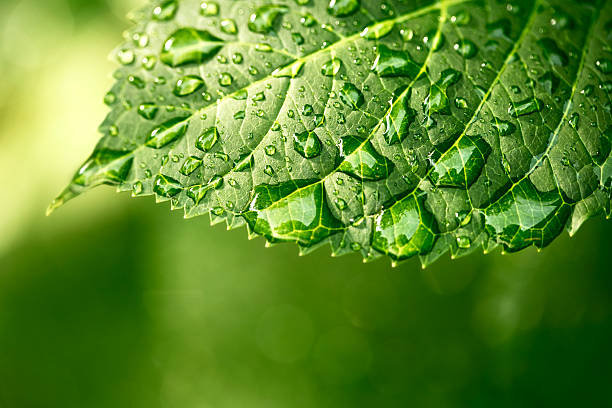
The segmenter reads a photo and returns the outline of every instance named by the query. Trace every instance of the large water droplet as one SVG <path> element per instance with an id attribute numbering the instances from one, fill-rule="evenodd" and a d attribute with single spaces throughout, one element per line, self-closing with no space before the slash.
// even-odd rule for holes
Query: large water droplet
<path id="1" fill-rule="evenodd" d="M 192 28 L 181 28 L 175 32 L 165 41 L 160 58 L 167 65 L 174 67 L 191 63 L 198 64 L 206 61 L 215 56 L 223 46 L 223 41 L 206 31 L 197 30 Z"/>
<path id="2" fill-rule="evenodd" d="M 75 175 L 71 184 L 81 187 L 91 187 L 103 184 L 116 185 L 126 181 L 133 164 L 133 155 L 128 151 L 122 151 L 107 149 L 96 149 Z"/>
<path id="3" fill-rule="evenodd" d="M 377 46 L 377 56 L 373 65 L 372 70 L 381 77 L 389 77 L 406 76 L 414 79 L 420 70 L 418 66 L 406 51 L 394 50 L 383 44 Z"/>
<path id="4" fill-rule="evenodd" d="M 182 191 L 183 187 L 179 181 L 167 175 L 160 174 L 155 177 L 153 191 L 160 196 L 167 198 L 173 197 L 177 195 Z"/>
<path id="5" fill-rule="evenodd" d="M 296 242 L 305 246 L 315 245 L 331 235 L 341 231 L 343 226 L 332 214 L 327 204 L 326 196 L 323 185 L 316 180 L 298 180 L 285 182 L 277 185 L 259 185 L 255 187 L 252 200 L 248 211 L 244 215 L 250 230 L 264 236 L 271 242 Z"/>
<path id="6" fill-rule="evenodd" d="M 604 132 L 603 132 L 599 139 L 600 144 L 598 150 L 594 156 L 593 154 L 593 159 L 596 164 L 602 167 L 606 161 L 610 156 L 612 149 L 612 127 L 610 127 Z"/>
<path id="7" fill-rule="evenodd" d="M 480 175 L 487 159 L 491 152 L 491 147 L 482 137 L 465 135 L 459 140 L 456 145 L 443 154 L 433 167 L 430 176 L 433 183 L 438 186 L 464 188 L 470 187 Z"/>
<path id="8" fill-rule="evenodd" d="M 202 160 L 199 158 L 195 156 L 189 156 L 185 161 L 182 166 L 180 170 L 179 170 L 182 175 L 188 176 L 190 175 L 199 168 L 202 164 Z"/>
<path id="9" fill-rule="evenodd" d="M 288 12 L 289 8 L 286 6 L 282 5 L 269 4 L 260 7 L 249 17 L 248 28 L 253 32 L 261 34 L 268 34 L 274 27 L 274 23 L 279 16 Z"/>
<path id="10" fill-rule="evenodd" d="M 448 87 L 457 83 L 461 77 L 461 73 L 453 69 L 448 68 L 442 72 L 439 80 L 430 87 L 430 91 L 424 102 L 426 114 L 430 116 L 435 113 L 450 114 L 450 104 L 447 95 L 447 91 Z"/>
<path id="11" fill-rule="evenodd" d="M 328 76 L 329 77 L 337 75 L 342 66 L 342 62 L 340 59 L 334 58 L 333 58 L 322 65 L 321 71 L 324 76 Z"/>
<path id="12" fill-rule="evenodd" d="M 210 151 L 218 141 L 218 131 L 216 127 L 212 127 L 203 131 L 201 135 L 198 138 L 195 146 L 200 150 L 206 152 Z"/>
<path id="13" fill-rule="evenodd" d="M 424 195 L 412 194 L 399 201 L 376 217 L 372 237 L 372 247 L 377 250 L 388 255 L 395 260 L 403 260 L 418 254 L 424 255 L 431 251 L 435 242 L 437 227 L 434 217 L 426 208 L 424 204 Z"/>
<path id="14" fill-rule="evenodd" d="M 340 92 L 340 97 L 344 103 L 352 108 L 352 109 L 357 110 L 365 103 L 365 99 L 363 94 L 354 84 L 346 82 Z"/>
<path id="15" fill-rule="evenodd" d="M 569 62 L 569 58 L 565 52 L 559 48 L 557 44 L 553 39 L 549 38 L 542 38 L 537 41 L 545 56 L 551 65 L 556 66 L 567 66 Z"/>
<path id="16" fill-rule="evenodd" d="M 372 143 L 356 136 L 347 136 L 341 138 L 340 149 L 340 158 L 342 161 L 338 169 L 339 171 L 360 179 L 368 181 L 379 181 L 387 178 L 394 169 L 393 163 L 376 151 Z"/>
<path id="17" fill-rule="evenodd" d="M 556 189 L 550 192 L 539 192 L 529 179 L 525 179 L 508 192 L 499 200 L 484 211 L 486 228 L 488 233 L 509 251 L 516 251 L 532 245 L 542 248 L 547 245 L 557 236 L 561 233 L 571 213 L 571 207 L 566 204 Z"/>
<path id="18" fill-rule="evenodd" d="M 391 108 L 384 121 L 385 129 L 383 136 L 385 140 L 389 145 L 402 142 L 408 135 L 409 128 L 416 118 L 417 114 L 416 110 L 410 107 L 410 98 L 411 92 L 407 91 L 405 95 L 401 96 L 399 100 L 391 100 Z"/>
<path id="19" fill-rule="evenodd" d="M 329 14 L 333 16 L 340 17 L 348 16 L 357 11 L 360 5 L 360 0 L 330 0 L 327 10 Z"/>
<path id="20" fill-rule="evenodd" d="M 310 132 L 306 131 L 301 133 L 295 133 L 293 138 L 294 140 L 294 149 L 303 157 L 307 159 L 311 159 L 320 155 L 322 151 L 322 144 L 319 138 L 314 132 Z"/>
<path id="21" fill-rule="evenodd" d="M 143 103 L 138 107 L 137 111 L 139 115 L 145 119 L 150 120 L 154 119 L 156 117 L 158 110 L 158 106 L 153 103 Z"/>
<path id="22" fill-rule="evenodd" d="M 187 130 L 189 123 L 189 117 L 176 117 L 165 122 L 153 130 L 147 139 L 145 143 L 146 146 L 158 149 L 162 148 L 183 136 Z"/>
<path id="23" fill-rule="evenodd" d="M 539 99 L 535 98 L 531 98 L 512 104 L 507 112 L 512 116 L 518 118 L 518 117 L 528 115 L 540 111 L 545 104 Z"/>
<path id="24" fill-rule="evenodd" d="M 423 43 L 434 52 L 439 51 L 444 45 L 445 41 L 445 37 L 442 32 L 438 32 L 437 30 L 430 30 L 423 38 Z"/>
<path id="25" fill-rule="evenodd" d="M 548 71 L 539 78 L 539 82 L 546 91 L 551 95 L 555 93 L 560 83 L 560 79 L 555 75 L 552 72 Z"/>
<path id="26" fill-rule="evenodd" d="M 292 78 L 296 78 L 300 73 L 304 65 L 304 60 L 298 60 L 285 67 L 279 68 L 272 72 L 272 76 L 278 78 L 283 77 Z"/>
<path id="27" fill-rule="evenodd" d="M 388 35 L 393 29 L 395 25 L 395 21 L 386 21 L 366 28 L 361 32 L 361 36 L 369 40 L 377 40 L 382 38 Z"/>
<path id="28" fill-rule="evenodd" d="M 173 90 L 174 95 L 182 97 L 189 95 L 195 92 L 204 87 L 204 81 L 201 77 L 194 75 L 187 75 L 189 76 L 184 76 L 178 80 Z"/>
<path id="29" fill-rule="evenodd" d="M 467 59 L 471 59 L 478 53 L 478 49 L 475 43 L 468 39 L 462 39 L 453 46 L 454 49 L 458 54 Z"/>

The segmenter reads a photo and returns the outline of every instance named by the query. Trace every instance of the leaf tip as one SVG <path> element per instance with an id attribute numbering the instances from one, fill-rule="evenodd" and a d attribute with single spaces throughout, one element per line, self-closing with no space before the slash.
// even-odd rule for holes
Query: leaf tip
<path id="1" fill-rule="evenodd" d="M 49 216 L 66 203 L 77 196 L 78 194 L 74 193 L 70 188 L 67 188 L 53 200 L 46 210 L 46 216 Z"/>

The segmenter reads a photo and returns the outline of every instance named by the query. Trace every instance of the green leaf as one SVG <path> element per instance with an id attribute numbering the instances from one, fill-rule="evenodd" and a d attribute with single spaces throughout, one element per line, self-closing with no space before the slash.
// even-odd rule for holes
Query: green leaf
<path id="1" fill-rule="evenodd" d="M 328 242 L 335 256 L 359 251 L 367 261 L 385 254 L 397 262 L 418 254 L 425 266 L 449 250 L 454 258 L 481 248 L 488 252 L 501 244 L 507 251 L 546 246 L 566 228 L 572 235 L 587 218 L 610 214 L 612 175 L 611 143 L 612 135 L 612 0 L 575 1 L 425 0 L 321 0 L 229 1 L 172 0 L 155 3 L 132 15 L 136 25 L 114 55 L 122 67 L 114 74 L 117 82 L 104 99 L 112 110 L 100 128 L 104 135 L 93 153 L 50 209 L 102 183 L 139 195 L 155 195 L 158 201 L 170 201 L 172 209 L 183 209 L 187 218 L 210 213 L 213 222 L 225 221 L 232 228 L 246 224 L 251 234 L 264 236 L 269 242 L 296 242 L 304 253 Z"/>

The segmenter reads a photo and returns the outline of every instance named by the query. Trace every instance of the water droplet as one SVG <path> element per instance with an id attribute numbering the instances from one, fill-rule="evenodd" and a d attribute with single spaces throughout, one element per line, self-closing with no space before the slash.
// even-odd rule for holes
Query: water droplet
<path id="1" fill-rule="evenodd" d="M 232 55 L 232 62 L 235 64 L 241 64 L 243 61 L 243 55 L 240 53 L 236 53 Z"/>
<path id="2" fill-rule="evenodd" d="M 216 127 L 212 127 L 203 131 L 197 140 L 195 146 L 200 150 L 204 152 L 210 151 L 218 141 L 218 131 Z"/>
<path id="3" fill-rule="evenodd" d="M 222 19 L 220 23 L 220 27 L 221 31 L 227 34 L 231 35 L 235 35 L 238 33 L 238 29 L 236 24 L 234 20 L 232 19 Z"/>
<path id="4" fill-rule="evenodd" d="M 412 194 L 399 201 L 376 217 L 372 237 L 372 247 L 377 250 L 388 255 L 395 260 L 403 260 L 418 254 L 423 255 L 431 251 L 435 242 L 437 229 L 435 218 L 425 207 L 423 195 Z M 399 224 L 403 228 L 398 228 Z"/>
<path id="5" fill-rule="evenodd" d="M 340 92 L 340 97 L 343 102 L 347 105 L 351 107 L 355 110 L 358 110 L 365 103 L 365 99 L 363 94 L 354 84 L 346 82 Z"/>
<path id="6" fill-rule="evenodd" d="M 509 108 L 508 113 L 512 116 L 518 118 L 518 117 L 528 115 L 540 111 L 544 105 L 544 104 L 540 99 L 534 98 L 532 99 L 528 99 L 512 104 Z"/>
<path id="7" fill-rule="evenodd" d="M 158 149 L 162 148 L 183 136 L 187 130 L 189 123 L 189 117 L 176 117 L 165 122 L 154 129 L 150 134 L 145 143 L 146 146 Z"/>
<path id="8" fill-rule="evenodd" d="M 129 84 L 139 89 L 144 89 L 146 85 L 146 83 L 140 77 L 132 75 L 129 75 L 127 79 Z"/>
<path id="9" fill-rule="evenodd" d="M 160 21 L 166 21 L 174 18 L 178 8 L 178 4 L 176 0 L 170 0 L 164 2 L 160 5 L 153 9 L 153 19 Z"/>
<path id="10" fill-rule="evenodd" d="M 516 130 L 516 126 L 511 122 L 502 120 L 498 118 L 494 118 L 494 120 L 492 123 L 493 126 L 500 136 L 509 136 L 515 132 Z"/>
<path id="11" fill-rule="evenodd" d="M 542 38 L 537 41 L 538 46 L 539 45 L 550 64 L 554 66 L 567 66 L 569 62 L 569 59 L 567 55 L 563 50 L 559 48 L 557 44 L 553 39 L 549 38 Z"/>
<path id="12" fill-rule="evenodd" d="M 577 112 L 575 112 L 571 114 L 568 120 L 568 122 L 572 128 L 573 128 L 577 131 L 579 130 L 579 126 L 580 116 Z"/>
<path id="13" fill-rule="evenodd" d="M 574 22 L 572 18 L 566 13 L 562 10 L 556 10 L 550 20 L 550 25 L 557 29 L 561 30 L 567 28 L 571 28 L 574 26 Z"/>
<path id="14" fill-rule="evenodd" d="M 263 52 L 266 53 L 272 52 L 273 48 L 268 44 L 264 43 L 259 43 L 255 45 L 255 50 L 259 52 Z"/>
<path id="15" fill-rule="evenodd" d="M 166 175 L 160 174 L 155 177 L 153 191 L 158 195 L 164 197 L 169 198 L 173 197 L 177 195 L 182 191 L 183 187 L 178 180 Z"/>
<path id="16" fill-rule="evenodd" d="M 219 50 L 223 47 L 223 41 L 206 31 L 202 31 L 191 28 L 181 28 L 172 34 L 165 42 L 160 57 L 162 62 L 170 66 L 175 67 L 190 63 L 199 64 L 208 60 L 216 55 Z"/>
<path id="17" fill-rule="evenodd" d="M 201 77 L 194 75 L 190 75 L 182 77 L 178 80 L 173 90 L 173 94 L 180 97 L 186 96 L 191 94 L 195 92 L 204 87 L 204 81 Z"/>
<path id="18" fill-rule="evenodd" d="M 336 198 L 334 202 L 338 210 L 342 211 L 346 209 L 347 208 L 347 204 L 345 200 L 341 198 Z"/>
<path id="19" fill-rule="evenodd" d="M 595 64 L 597 69 L 601 72 L 607 75 L 612 73 L 612 60 L 604 58 L 600 59 L 598 59 Z"/>
<path id="20" fill-rule="evenodd" d="M 361 32 L 361 36 L 366 39 L 371 40 L 377 40 L 382 38 L 388 35 L 393 29 L 395 25 L 395 21 L 386 21 L 366 28 Z"/>
<path id="21" fill-rule="evenodd" d="M 313 114 L 314 110 L 314 109 L 311 104 L 307 104 L 303 106 L 302 113 L 303 116 L 310 116 Z"/>
<path id="22" fill-rule="evenodd" d="M 340 149 L 340 157 L 343 161 L 338 168 L 339 171 L 357 178 L 368 181 L 378 181 L 387 178 L 393 170 L 394 164 L 376 151 L 372 143 L 356 136 L 347 136 L 341 138 Z"/>
<path id="23" fill-rule="evenodd" d="M 541 192 L 537 190 L 531 181 L 527 177 L 493 204 L 484 210 L 486 229 L 490 236 L 505 247 L 507 251 L 516 251 L 532 245 L 542 248 L 548 244 L 561 233 L 571 213 L 571 206 L 565 203 L 557 189 L 550 192 Z"/>
<path id="24" fill-rule="evenodd" d="M 330 15 L 337 17 L 344 17 L 352 14 L 357 11 L 360 5 L 360 0 L 330 0 L 327 10 Z"/>
<path id="25" fill-rule="evenodd" d="M 469 107 L 468 103 L 466 99 L 461 97 L 457 97 L 456 99 L 455 97 L 455 106 L 460 109 L 466 109 Z"/>
<path id="26" fill-rule="evenodd" d="M 110 92 L 106 94 L 104 98 L 104 104 L 110 106 L 117 102 L 117 98 L 115 94 L 111 92 Z"/>
<path id="27" fill-rule="evenodd" d="M 274 156 L 272 155 L 276 154 L 276 147 L 273 145 L 267 145 L 264 150 L 266 154 L 266 155 L 270 156 Z"/>
<path id="28" fill-rule="evenodd" d="M 272 166 L 268 165 L 266 165 L 263 172 L 270 177 L 274 177 L 275 173 L 275 172 Z"/>
<path id="29" fill-rule="evenodd" d="M 188 176 L 190 175 L 199 168 L 202 164 L 202 160 L 199 158 L 195 156 L 189 156 L 185 161 L 182 166 L 180 170 L 179 170 L 182 175 Z"/>
<path id="30" fill-rule="evenodd" d="M 457 245 L 459 248 L 464 249 L 469 249 L 471 246 L 471 240 L 469 237 L 465 236 L 458 236 L 456 239 Z"/>
<path id="31" fill-rule="evenodd" d="M 491 152 L 491 147 L 482 137 L 465 135 L 436 162 L 430 173 L 430 177 L 433 183 L 437 186 L 465 188 L 470 187 L 480 175 L 488 157 Z"/>
<path id="32" fill-rule="evenodd" d="M 237 120 L 243 120 L 246 116 L 246 114 L 244 110 L 240 110 L 242 111 L 237 111 L 233 116 L 234 119 Z"/>
<path id="33" fill-rule="evenodd" d="M 301 133 L 295 133 L 293 138 L 294 140 L 294 149 L 303 157 L 307 159 L 311 159 L 316 157 L 320 155 L 322 151 L 322 144 L 319 138 L 314 132 L 310 132 L 306 131 Z"/>
<path id="34" fill-rule="evenodd" d="M 610 156 L 612 149 L 612 127 L 610 127 L 604 132 L 603 132 L 599 139 L 600 145 L 597 152 L 593 157 L 594 162 L 599 166 L 603 166 Z"/>
<path id="35" fill-rule="evenodd" d="M 551 95 L 555 93 L 560 83 L 560 79 L 550 71 L 544 74 L 539 78 L 539 82 L 546 91 Z"/>
<path id="36" fill-rule="evenodd" d="M 411 78 L 415 78 L 419 71 L 419 68 L 406 51 L 393 50 L 384 44 L 380 44 L 377 48 L 377 56 L 373 65 L 372 70 L 381 77 L 389 77 L 406 76 Z"/>
<path id="37" fill-rule="evenodd" d="M 444 46 L 445 40 L 444 35 L 440 32 L 439 34 L 437 30 L 430 30 L 423 38 L 423 43 L 434 52 L 438 51 Z"/>
<path id="38" fill-rule="evenodd" d="M 157 63 L 157 58 L 154 56 L 151 55 L 143 57 L 142 62 L 142 66 L 144 69 L 149 71 L 153 69 Z"/>
<path id="39" fill-rule="evenodd" d="M 301 33 L 295 32 L 291 34 L 291 35 L 293 42 L 297 45 L 303 45 L 305 41 L 305 40 Z"/>
<path id="40" fill-rule="evenodd" d="M 219 83 L 221 86 L 226 87 L 231 86 L 233 82 L 233 78 L 232 75 L 226 72 L 224 72 L 219 75 Z"/>
<path id="41" fill-rule="evenodd" d="M 471 15 L 467 12 L 463 10 L 451 17 L 451 22 L 459 26 L 465 26 L 469 24 L 471 20 Z"/>
<path id="42" fill-rule="evenodd" d="M 511 22 L 507 19 L 502 19 L 494 22 L 490 23 L 486 26 L 489 36 L 496 38 L 501 38 L 508 39 L 512 31 L 512 26 Z"/>
<path id="43" fill-rule="evenodd" d="M 213 16 L 217 16 L 219 13 L 219 7 L 218 3 L 209 1 L 205 1 L 201 3 L 201 5 L 200 10 L 202 15 L 208 17 Z"/>
<path id="44" fill-rule="evenodd" d="M 279 68 L 272 72 L 272 76 L 278 78 L 284 77 L 291 78 L 296 78 L 300 73 L 304 65 L 304 60 L 298 60 L 285 67 Z"/>
<path id="45" fill-rule="evenodd" d="M 322 65 L 321 71 L 324 76 L 329 76 L 327 77 L 335 76 L 339 71 L 342 66 L 342 62 L 340 59 L 334 58 L 333 58 Z"/>
<path id="46" fill-rule="evenodd" d="M 435 83 L 431 85 L 429 94 L 424 101 L 425 109 L 429 118 L 433 113 L 450 114 L 450 106 L 447 94 L 448 87 L 457 83 L 461 77 L 461 73 L 453 69 L 448 68 L 442 72 L 439 80 Z"/>
<path id="47" fill-rule="evenodd" d="M 474 42 L 468 39 L 462 39 L 453 46 L 454 49 L 458 54 L 467 59 L 470 59 L 477 55 L 478 49 Z"/>
<path id="48" fill-rule="evenodd" d="M 145 119 L 150 120 L 154 119 L 156 117 L 158 110 L 158 106 L 153 103 L 148 102 L 150 103 L 143 103 L 138 107 L 137 111 L 139 115 Z"/>
<path id="49" fill-rule="evenodd" d="M 135 55 L 133 51 L 128 49 L 123 49 L 125 50 L 120 50 L 117 54 L 117 58 L 120 64 L 125 65 L 129 65 L 133 63 L 135 59 Z"/>
<path id="50" fill-rule="evenodd" d="M 143 183 L 139 181 L 138 181 L 132 185 L 132 194 L 135 196 L 142 194 L 142 193 L 144 189 Z"/>
<path id="51" fill-rule="evenodd" d="M 401 143 L 409 134 L 409 128 L 416 118 L 417 114 L 416 110 L 410 107 L 410 90 L 399 100 L 391 101 L 391 108 L 384 121 L 385 125 L 385 130 L 383 136 L 386 142 L 390 145 L 397 143 Z"/>
<path id="52" fill-rule="evenodd" d="M 267 34 L 273 30 L 276 19 L 281 15 L 286 13 L 290 10 L 287 6 L 281 5 L 270 4 L 259 7 L 249 18 L 248 27 L 250 31 L 261 34 Z"/>

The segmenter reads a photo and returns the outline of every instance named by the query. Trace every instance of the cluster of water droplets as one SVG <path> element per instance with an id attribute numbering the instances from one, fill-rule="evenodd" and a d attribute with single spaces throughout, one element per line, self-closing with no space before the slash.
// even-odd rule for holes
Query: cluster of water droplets
<path id="1" fill-rule="evenodd" d="M 169 0 L 151 8 L 152 24 L 129 34 L 129 42 L 115 53 L 123 68 L 116 77 L 121 82 L 103 100 L 114 109 L 102 128 L 111 142 L 96 151 L 72 183 L 83 188 L 98 184 L 130 185 L 134 195 L 154 193 L 195 215 L 210 211 L 214 216 L 244 218 L 253 232 L 263 235 L 270 241 L 295 241 L 305 248 L 329 238 L 336 253 L 361 249 L 368 257 L 383 252 L 396 259 L 436 252 L 435 245 L 458 252 L 471 250 L 485 224 L 489 235 L 513 250 L 529 244 L 546 245 L 540 225 L 552 217 L 565 218 L 567 197 L 542 192 L 525 174 L 546 167 L 560 129 L 553 127 L 543 147 L 530 151 L 525 140 L 519 140 L 532 162 L 521 169 L 511 149 L 532 125 L 549 126 L 545 118 L 558 104 L 567 124 L 577 131 L 582 127 L 581 114 L 572 103 L 566 79 L 581 62 L 580 50 L 562 46 L 554 33 L 571 29 L 577 22 L 559 8 L 543 11 L 492 2 L 492 11 L 436 7 L 398 12 L 409 7 L 401 2 L 382 2 L 376 11 L 382 22 L 374 23 L 360 0 L 329 0 L 322 14 L 313 0 L 294 0 L 299 7 L 271 4 L 234 8 L 231 2 L 201 1 L 198 10 L 183 10 L 183 2 Z M 600 91 L 609 97 L 612 66 L 609 53 L 586 62 L 601 79 L 579 90 L 586 99 Z M 520 241 L 510 241 L 506 226 L 513 212 L 547 204 L 555 210 L 534 218 L 531 226 L 516 220 Z M 604 168 L 610 154 L 610 120 L 591 156 L 595 164 Z M 130 128 L 118 119 L 123 111 L 134 111 L 142 121 Z M 182 27 L 177 23 L 180 13 L 198 14 L 197 24 Z M 152 27 L 165 35 L 158 45 L 149 33 Z M 550 14 L 546 28 L 533 23 Z M 558 162 L 564 167 L 572 166 L 571 158 L 563 157 Z M 536 89 L 546 90 L 547 98 L 536 96 Z M 517 40 L 530 44 L 515 48 Z M 472 202 L 476 194 L 487 199 Z M 602 108 L 610 115 L 610 102 Z M 462 201 L 453 212 L 454 200 Z"/>

